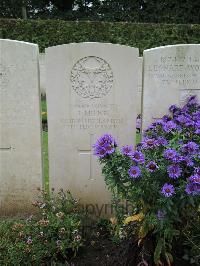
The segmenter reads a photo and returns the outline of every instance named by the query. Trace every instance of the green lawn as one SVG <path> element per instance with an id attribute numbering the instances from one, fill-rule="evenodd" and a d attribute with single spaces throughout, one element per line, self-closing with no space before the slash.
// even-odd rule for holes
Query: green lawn
<path id="1" fill-rule="evenodd" d="M 49 169 L 48 152 L 48 132 L 43 130 L 42 138 L 43 148 L 43 152 L 44 170 L 44 181 L 45 189 L 48 190 L 49 188 Z M 41 100 L 41 105 L 42 121 L 43 125 L 47 123 L 47 111 L 46 100 L 44 99 Z"/>
<path id="2" fill-rule="evenodd" d="M 48 153 L 48 132 L 43 131 L 43 153 L 44 169 L 44 175 L 45 189 L 48 190 L 49 188 L 49 168 Z"/>
<path id="3" fill-rule="evenodd" d="M 41 99 L 41 108 L 42 112 L 46 112 L 47 110 L 46 100 L 45 99 Z"/>
<path id="4" fill-rule="evenodd" d="M 136 133 L 136 144 L 138 144 L 141 140 L 141 134 L 140 133 Z"/>

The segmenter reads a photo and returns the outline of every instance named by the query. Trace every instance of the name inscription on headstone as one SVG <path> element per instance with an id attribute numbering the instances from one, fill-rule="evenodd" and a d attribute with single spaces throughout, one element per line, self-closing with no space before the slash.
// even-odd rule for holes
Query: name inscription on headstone
<path id="1" fill-rule="evenodd" d="M 115 118 L 113 114 L 119 113 L 118 106 L 119 105 L 111 104 L 95 104 L 90 103 L 86 104 L 81 104 L 71 105 L 70 107 L 74 116 L 67 119 L 61 119 L 61 123 L 63 123 L 67 128 L 83 130 L 96 129 L 103 129 L 108 130 L 115 129 L 120 126 L 125 122 L 123 117 L 121 117 Z"/>
<path id="2" fill-rule="evenodd" d="M 193 56 L 186 56 L 182 57 L 176 56 L 162 56 L 158 58 L 158 64 L 148 65 L 146 67 L 147 74 L 149 78 L 152 78 L 156 80 L 164 85 L 170 85 L 173 83 L 179 86 L 187 87 L 190 86 L 197 85 L 199 81 L 200 61 L 200 57 L 196 56 L 192 57 Z"/>

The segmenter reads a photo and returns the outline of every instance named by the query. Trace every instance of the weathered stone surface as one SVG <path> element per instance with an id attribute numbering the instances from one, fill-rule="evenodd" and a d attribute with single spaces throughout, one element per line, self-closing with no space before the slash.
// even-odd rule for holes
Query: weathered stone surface
<path id="1" fill-rule="evenodd" d="M 49 135 L 49 153 L 50 175 L 50 186 L 59 189 L 59 188 L 68 189 L 85 204 L 89 204 L 90 211 L 97 214 L 109 213 L 110 209 L 106 204 L 110 204 L 110 196 L 107 190 L 97 159 L 93 156 L 91 146 L 102 133 L 111 133 L 118 139 L 120 145 L 130 144 L 134 144 L 135 136 L 135 127 L 137 104 L 138 80 L 138 49 L 124 46 L 110 44 L 96 43 L 82 43 L 80 44 L 70 44 L 53 47 L 46 49 L 46 58 L 48 115 Z"/>
<path id="2" fill-rule="evenodd" d="M 143 91 L 144 89 L 143 106 L 143 130 L 155 118 L 161 117 L 167 112 L 168 108 L 171 104 L 183 104 L 189 95 L 198 95 L 200 98 L 200 45 L 196 44 L 186 44 L 182 45 L 172 45 L 151 49 L 144 51 L 144 84 Z"/>
<path id="3" fill-rule="evenodd" d="M 44 96 L 46 95 L 46 78 L 45 67 L 46 69 L 45 64 L 45 53 L 40 53 L 39 55 L 39 59 L 40 75 L 40 87 L 41 95 Z"/>
<path id="4" fill-rule="evenodd" d="M 138 96 L 137 103 L 137 114 L 141 114 L 142 110 L 141 111 L 142 105 L 142 79 L 143 63 L 143 57 L 139 57 L 138 73 L 138 93 L 137 98 Z"/>
<path id="5" fill-rule="evenodd" d="M 38 46 L 36 45 L 22 42 L 7 40 L 0 40 L 0 216 L 19 215 L 21 215 L 32 210 L 32 202 L 37 194 L 36 188 L 42 186 L 42 170 L 41 147 L 41 133 L 39 91 Z"/>

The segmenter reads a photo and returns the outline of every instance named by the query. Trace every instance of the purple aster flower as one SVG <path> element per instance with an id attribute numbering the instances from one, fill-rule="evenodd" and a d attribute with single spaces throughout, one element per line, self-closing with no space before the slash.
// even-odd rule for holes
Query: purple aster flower
<path id="1" fill-rule="evenodd" d="M 197 128 L 194 133 L 198 135 L 200 135 L 200 128 Z"/>
<path id="2" fill-rule="evenodd" d="M 109 144 L 115 146 L 117 146 L 116 140 L 109 134 L 105 133 L 107 134 L 105 134 L 98 139 L 94 146 L 104 146 L 105 144 Z"/>
<path id="3" fill-rule="evenodd" d="M 195 175 L 196 173 L 199 177 L 200 175 L 200 167 L 196 167 L 195 170 Z"/>
<path id="4" fill-rule="evenodd" d="M 107 152 L 105 148 L 100 146 L 97 146 L 94 151 L 94 155 L 95 155 L 100 158 L 104 158 L 107 154 Z"/>
<path id="5" fill-rule="evenodd" d="M 198 183 L 188 183 L 186 186 L 185 191 L 188 195 L 193 195 L 191 196 L 200 195 L 200 184 Z"/>
<path id="6" fill-rule="evenodd" d="M 168 133 L 175 129 L 177 129 L 177 127 L 176 123 L 172 122 L 174 121 L 169 121 L 165 123 L 164 122 L 163 129 L 164 131 Z"/>
<path id="7" fill-rule="evenodd" d="M 197 122 L 198 120 L 200 123 L 199 119 L 200 121 L 200 110 L 198 110 L 194 112 L 193 115 L 193 120 Z"/>
<path id="8" fill-rule="evenodd" d="M 195 105 L 198 103 L 197 97 L 198 96 L 194 95 L 190 97 L 189 98 L 186 105 L 188 106 Z"/>
<path id="9" fill-rule="evenodd" d="M 162 188 L 161 191 L 162 194 L 166 197 L 171 197 L 175 192 L 174 186 L 170 184 L 166 183 L 165 183 Z"/>
<path id="10" fill-rule="evenodd" d="M 158 145 L 158 141 L 154 138 L 150 138 L 146 137 L 142 140 L 141 144 L 142 142 L 142 148 L 145 149 L 153 149 L 157 147 Z"/>
<path id="11" fill-rule="evenodd" d="M 183 153 L 190 154 L 194 154 L 198 151 L 199 147 L 195 142 L 192 141 L 188 142 L 189 143 L 183 145 L 181 149 Z"/>
<path id="12" fill-rule="evenodd" d="M 163 122 L 167 122 L 171 120 L 171 117 L 168 115 L 164 115 L 162 118 Z"/>
<path id="13" fill-rule="evenodd" d="M 184 112 L 185 114 L 189 112 L 189 106 L 185 105 L 184 105 L 181 110 L 183 114 Z"/>
<path id="14" fill-rule="evenodd" d="M 137 163 L 139 163 L 143 164 L 145 160 L 144 154 L 140 151 L 134 151 L 131 156 L 131 159 Z"/>
<path id="15" fill-rule="evenodd" d="M 142 145 L 143 144 L 139 143 L 134 147 L 138 150 L 136 151 L 141 151 L 142 147 Z"/>
<path id="16" fill-rule="evenodd" d="M 172 105 L 169 107 L 169 111 L 174 114 L 176 112 L 179 110 L 180 110 L 176 105 Z"/>
<path id="17" fill-rule="evenodd" d="M 200 134 L 200 117 L 199 120 L 195 123 L 194 128 L 195 128 L 195 132 L 196 134 Z"/>
<path id="18" fill-rule="evenodd" d="M 198 183 L 193 183 L 193 191 L 194 189 L 193 195 L 200 195 L 200 184 Z"/>
<path id="19" fill-rule="evenodd" d="M 185 124 L 191 120 L 191 117 L 188 115 L 184 114 L 180 114 L 180 115 L 176 117 L 176 121 L 182 124 Z"/>
<path id="20" fill-rule="evenodd" d="M 149 172 L 154 172 L 158 169 L 158 165 L 153 161 L 150 161 L 147 165 L 146 167 Z"/>
<path id="21" fill-rule="evenodd" d="M 163 137 L 159 137 L 157 140 L 159 146 L 160 145 L 164 146 L 168 145 L 168 141 Z"/>
<path id="22" fill-rule="evenodd" d="M 184 161 L 184 157 L 178 154 L 173 158 L 172 157 L 172 162 L 176 164 Z"/>
<path id="23" fill-rule="evenodd" d="M 106 145 L 104 145 L 104 149 L 105 149 L 107 154 L 111 154 L 115 152 L 115 148 L 112 146 L 108 144 Z"/>
<path id="24" fill-rule="evenodd" d="M 164 219 L 165 215 L 166 215 L 165 211 L 161 210 L 158 210 L 157 214 L 157 218 L 160 220 Z"/>
<path id="25" fill-rule="evenodd" d="M 175 164 L 176 165 L 171 165 L 167 167 L 167 171 L 170 178 L 175 179 L 179 178 L 181 176 L 182 170 L 179 165 Z"/>
<path id="26" fill-rule="evenodd" d="M 129 170 L 128 172 L 130 177 L 135 179 L 139 177 L 141 173 L 141 171 L 139 167 L 137 166 L 132 166 Z"/>
<path id="27" fill-rule="evenodd" d="M 194 164 L 193 160 L 191 156 L 187 156 L 183 157 L 183 159 L 184 163 L 185 162 L 188 167 L 190 167 L 194 166 Z"/>
<path id="28" fill-rule="evenodd" d="M 150 131 L 151 131 L 155 129 L 155 125 L 152 124 L 148 126 L 144 131 L 144 137 L 146 134 L 147 133 Z"/>
<path id="29" fill-rule="evenodd" d="M 193 184 L 191 183 L 189 183 L 186 185 L 185 192 L 189 195 L 193 194 Z"/>
<path id="30" fill-rule="evenodd" d="M 152 124 L 156 126 L 159 125 L 163 125 L 164 123 L 162 119 L 159 119 L 155 120 L 156 121 Z"/>
<path id="31" fill-rule="evenodd" d="M 172 160 L 178 155 L 175 149 L 174 149 L 168 148 L 170 149 L 166 149 L 163 154 L 164 158 L 169 159 L 167 160 Z"/>
<path id="32" fill-rule="evenodd" d="M 193 175 L 189 177 L 189 181 L 194 184 L 194 183 L 199 184 L 200 184 L 200 176 L 196 174 L 197 175 Z"/>
<path id="33" fill-rule="evenodd" d="M 109 154 L 111 154 L 115 151 L 115 147 L 117 146 L 115 139 L 109 134 L 105 134 L 99 138 L 93 146 L 94 150 L 94 155 L 99 156 L 97 157 L 102 158 Z"/>
<path id="34" fill-rule="evenodd" d="M 177 128 L 176 128 L 179 133 L 180 133 L 184 130 L 183 129 L 181 125 L 177 125 Z"/>
<path id="35" fill-rule="evenodd" d="M 121 149 L 122 154 L 126 156 L 131 156 L 133 151 L 133 146 L 131 146 L 125 145 L 127 146 L 123 146 Z"/>
<path id="36" fill-rule="evenodd" d="M 194 127 L 195 125 L 195 121 L 194 121 L 191 119 L 192 120 L 188 120 L 185 125 L 187 127 L 191 127 L 189 126 Z"/>
<path id="37" fill-rule="evenodd" d="M 199 117 L 195 124 L 195 126 L 196 128 L 200 128 L 200 117 Z"/>

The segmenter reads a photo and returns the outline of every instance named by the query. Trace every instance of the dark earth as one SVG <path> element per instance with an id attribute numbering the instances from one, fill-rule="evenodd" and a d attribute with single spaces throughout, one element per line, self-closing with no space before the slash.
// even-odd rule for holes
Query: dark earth
<path id="1" fill-rule="evenodd" d="M 133 236 L 129 239 L 123 241 L 119 244 L 113 242 L 109 233 L 105 228 L 101 227 L 94 228 L 89 228 L 88 232 L 90 232 L 89 236 L 83 247 L 75 259 L 72 259 L 68 265 L 73 266 L 91 266 L 95 265 L 102 266 L 143 266 L 147 266 L 154 265 L 152 256 L 149 254 L 153 254 L 153 245 L 152 241 L 148 238 L 142 247 L 138 247 L 137 241 L 135 240 Z M 190 265 L 187 261 L 183 260 L 181 252 L 177 247 L 176 254 L 173 254 L 174 260 L 173 266 L 186 266 Z M 164 263 L 163 266 L 168 265 Z"/>

